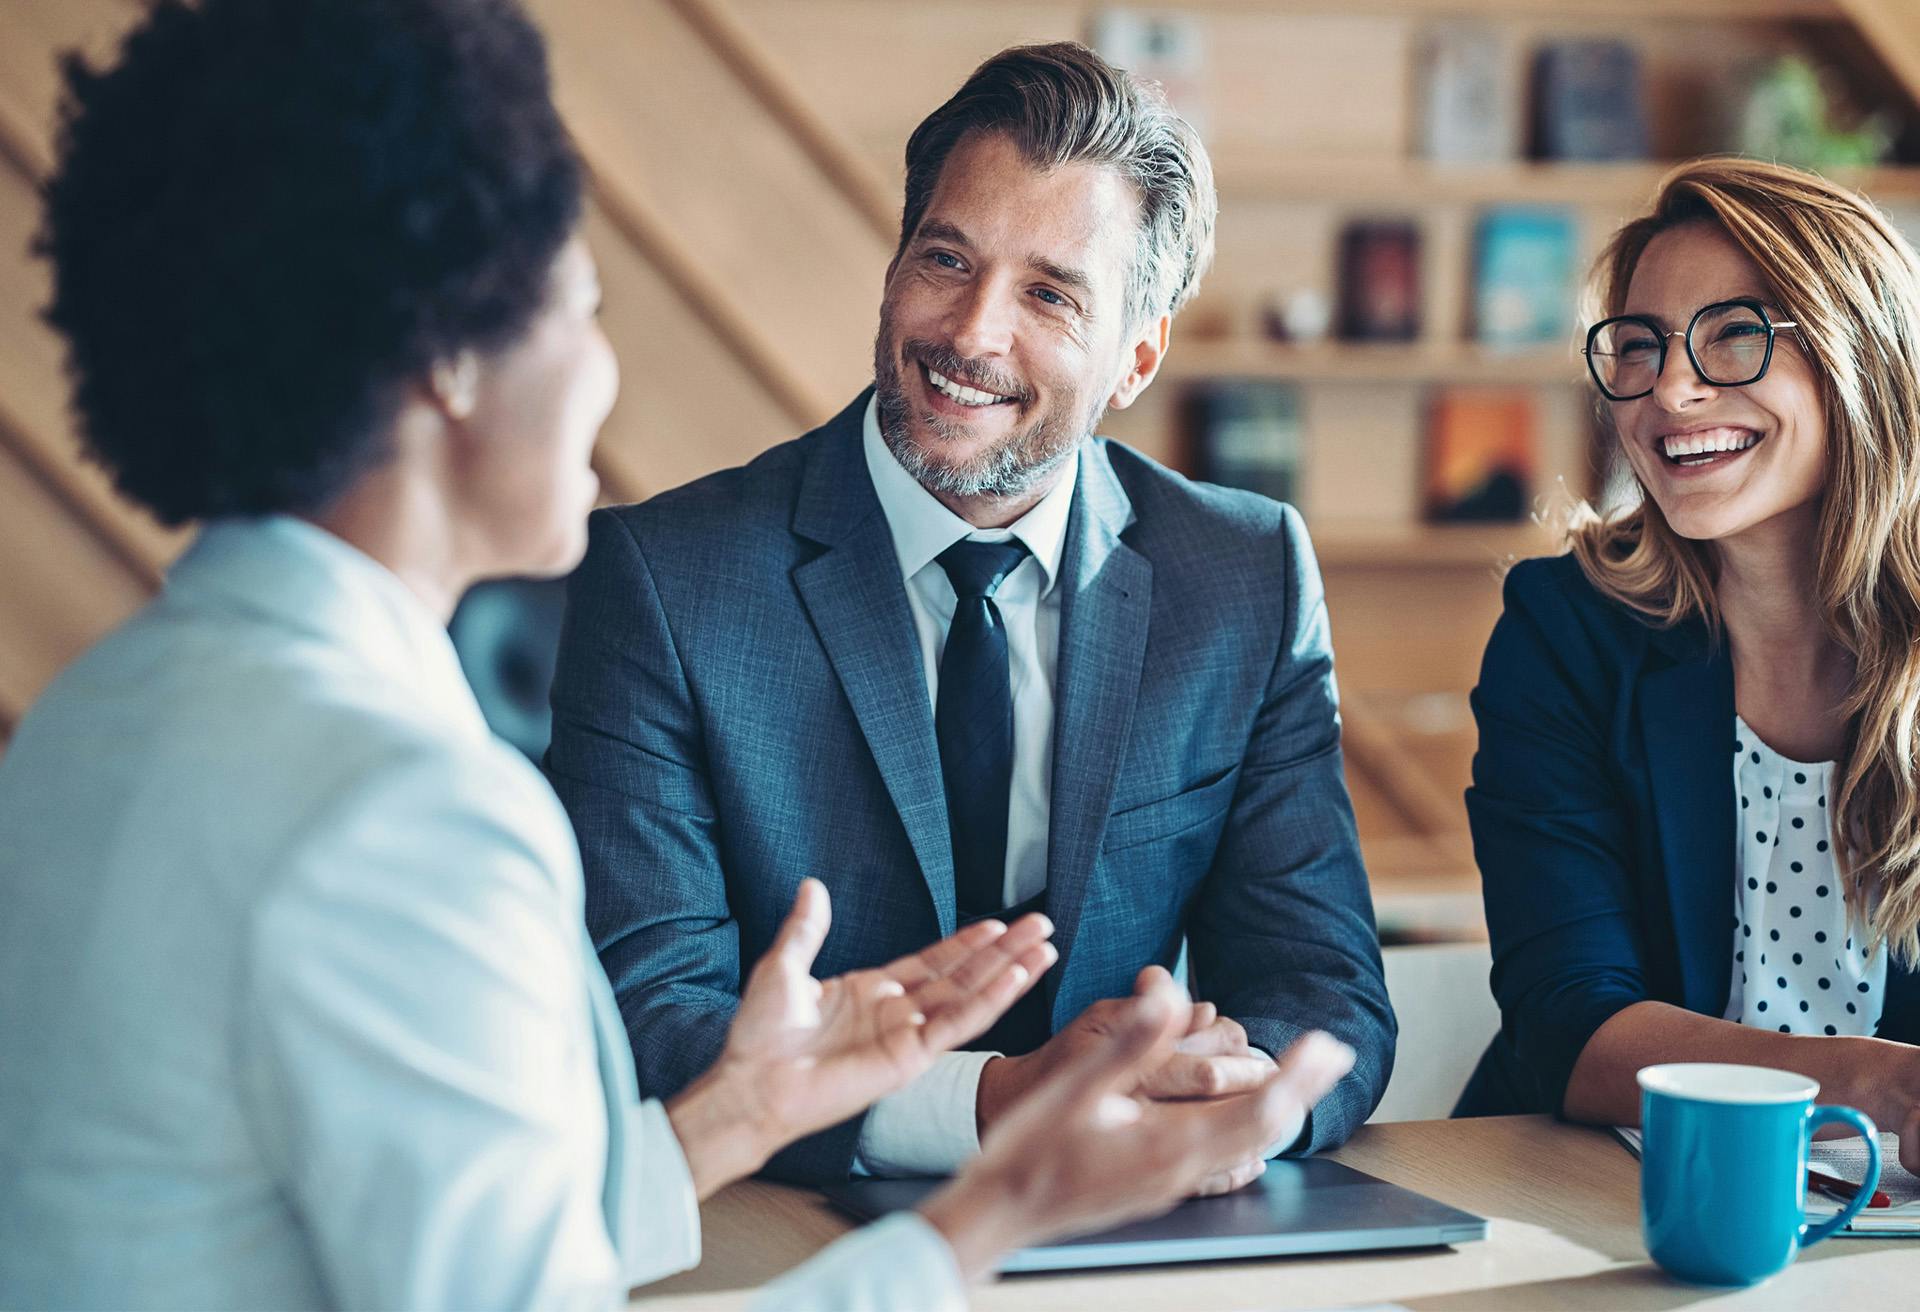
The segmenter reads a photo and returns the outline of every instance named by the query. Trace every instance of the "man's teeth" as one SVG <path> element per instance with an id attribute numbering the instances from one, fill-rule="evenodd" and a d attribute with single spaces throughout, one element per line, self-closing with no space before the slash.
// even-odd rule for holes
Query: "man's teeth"
<path id="1" fill-rule="evenodd" d="M 934 387 L 961 404 L 969 406 L 984 406 L 1008 401 L 1012 399 L 959 384 L 928 368 L 927 376 Z"/>
<path id="2" fill-rule="evenodd" d="M 1757 435 L 1749 431 L 1722 429 L 1692 434 L 1669 436 L 1663 439 L 1663 448 L 1667 458 L 1675 460 L 1709 454 L 1744 450 L 1759 441 Z"/>

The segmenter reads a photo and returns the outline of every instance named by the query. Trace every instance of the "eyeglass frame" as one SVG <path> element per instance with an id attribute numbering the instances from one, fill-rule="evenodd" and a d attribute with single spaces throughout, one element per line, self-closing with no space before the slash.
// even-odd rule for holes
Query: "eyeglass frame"
<path id="1" fill-rule="evenodd" d="M 1740 387 L 1752 385 L 1764 378 L 1770 368 L 1778 331 L 1800 327 L 1796 321 L 1773 322 L 1764 303 L 1754 298 L 1743 297 L 1710 303 L 1695 311 L 1684 330 L 1663 331 L 1658 323 L 1645 315 L 1615 315 L 1590 326 L 1582 350 L 1590 375 L 1603 396 L 1611 402 L 1620 403 L 1644 398 L 1654 391 L 1667 363 L 1668 343 L 1672 337 L 1681 336 L 1688 361 L 1700 379 L 1712 387 Z M 1756 373 L 1741 382 L 1719 382 L 1708 376 L 1694 350 L 1691 334 L 1700 319 L 1709 312 L 1735 306 L 1749 309 L 1756 313 L 1767 332 L 1766 352 Z M 1660 356 L 1651 384 L 1643 391 L 1629 395 L 1617 395 L 1603 381 L 1595 361 L 1595 340 L 1602 329 L 1621 322 L 1643 324 L 1660 343 Z"/>

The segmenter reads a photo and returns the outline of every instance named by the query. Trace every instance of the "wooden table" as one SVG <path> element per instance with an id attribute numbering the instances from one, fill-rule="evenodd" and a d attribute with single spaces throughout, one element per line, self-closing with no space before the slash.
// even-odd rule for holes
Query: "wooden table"
<path id="1" fill-rule="evenodd" d="M 1364 1127 L 1334 1159 L 1490 1219 L 1488 1239 L 1458 1247 L 1391 1254 L 1311 1257 L 1005 1277 L 975 1291 L 972 1306 L 984 1310 L 1096 1308 L 1098 1312 L 1321 1309 L 1392 1301 L 1423 1312 L 1465 1312 L 1482 1309 L 1814 1309 L 1853 1312 L 1882 1308 L 1920 1308 L 1920 1240 L 1833 1239 L 1809 1251 L 1783 1274 L 1756 1288 L 1734 1292 L 1685 1286 L 1666 1277 L 1648 1260 L 1638 1232 L 1637 1162 L 1606 1133 L 1531 1116 L 1467 1121 L 1408 1122 Z M 743 1306 L 746 1291 L 788 1269 L 849 1228 L 842 1216 L 808 1191 L 749 1181 L 719 1193 L 702 1211 L 707 1259 L 699 1269 L 650 1288 L 639 1305 L 649 1309 L 723 1309 Z"/>

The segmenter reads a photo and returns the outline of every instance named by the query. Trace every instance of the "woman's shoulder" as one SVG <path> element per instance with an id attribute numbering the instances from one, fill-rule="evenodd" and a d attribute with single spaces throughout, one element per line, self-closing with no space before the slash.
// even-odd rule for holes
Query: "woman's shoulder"
<path id="1" fill-rule="evenodd" d="M 1545 687 L 1563 683 L 1571 694 L 1583 700 L 1605 695 L 1623 679 L 1630 679 L 1647 658 L 1649 644 L 1658 631 L 1650 620 L 1596 586 L 1573 553 L 1520 560 L 1509 569 L 1504 582 L 1503 610 L 1488 643 L 1482 668 L 1482 687 L 1519 681 L 1532 686 L 1534 695 L 1544 695 Z"/>
<path id="2" fill-rule="evenodd" d="M 1529 558 L 1514 562 L 1505 575 L 1503 598 L 1506 614 L 1522 616 L 1538 626 L 1564 638 L 1579 636 L 1602 645 L 1637 650 L 1643 648 L 1649 636 L 1659 631 L 1657 621 L 1598 586 L 1578 557 L 1571 550 L 1558 555 Z"/>

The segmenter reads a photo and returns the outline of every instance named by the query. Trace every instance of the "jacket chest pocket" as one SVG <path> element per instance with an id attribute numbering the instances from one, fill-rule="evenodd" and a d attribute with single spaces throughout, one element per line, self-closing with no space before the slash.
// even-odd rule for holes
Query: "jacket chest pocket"
<path id="1" fill-rule="evenodd" d="M 1231 804 L 1240 768 L 1237 763 L 1174 794 L 1116 811 L 1109 817 L 1102 847 L 1102 852 L 1109 853 L 1171 837 L 1202 826 L 1221 817 Z"/>

